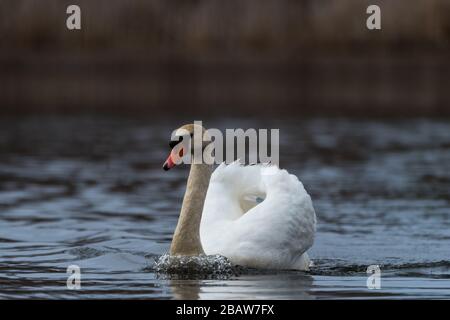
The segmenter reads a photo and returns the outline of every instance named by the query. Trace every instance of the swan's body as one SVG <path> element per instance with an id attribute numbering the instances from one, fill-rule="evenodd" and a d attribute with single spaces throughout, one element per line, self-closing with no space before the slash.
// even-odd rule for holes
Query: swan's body
<path id="1" fill-rule="evenodd" d="M 236 264 L 259 268 L 280 269 L 295 269 L 306 270 L 309 266 L 309 259 L 306 252 L 313 244 L 316 219 L 311 200 L 300 181 L 293 175 L 275 166 L 254 165 L 250 166 L 242 166 L 235 162 L 229 165 L 222 164 L 216 169 L 211 177 L 204 205 L 200 228 L 200 235 L 203 248 L 206 254 L 222 254 Z"/>
<path id="2" fill-rule="evenodd" d="M 218 254 L 225 256 L 235 264 L 250 267 L 272 269 L 289 269 L 308 270 L 310 262 L 306 252 L 313 244 L 315 230 L 316 218 L 310 197 L 297 177 L 273 165 L 261 165 L 243 166 L 236 162 L 229 165 L 221 164 L 212 174 L 212 165 L 192 163 L 179 220 L 173 238 L 169 254 L 176 256 L 198 255 L 205 253 L 209 255 Z M 175 165 L 173 159 L 179 151 L 174 147 L 163 169 L 168 170 Z M 194 125 L 188 125 L 181 128 L 193 134 Z"/>

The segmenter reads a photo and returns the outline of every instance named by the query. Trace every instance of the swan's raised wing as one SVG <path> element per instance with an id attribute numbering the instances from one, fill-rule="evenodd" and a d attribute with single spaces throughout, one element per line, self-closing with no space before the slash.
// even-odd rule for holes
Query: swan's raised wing
<path id="1" fill-rule="evenodd" d="M 236 221 L 235 237 L 240 252 L 245 255 L 254 250 L 258 250 L 262 258 L 271 261 L 279 261 L 286 265 L 290 259 L 293 265 L 297 259 L 313 245 L 316 220 L 315 212 L 310 197 L 299 180 L 285 170 L 281 170 L 274 166 L 261 168 L 261 180 L 266 193 L 266 199 L 257 205 Z"/>
<path id="2" fill-rule="evenodd" d="M 267 265 L 268 267 L 281 268 L 287 265 L 292 265 L 313 245 L 316 219 L 310 196 L 306 192 L 301 182 L 293 175 L 275 166 L 256 165 L 252 166 L 242 166 L 235 164 L 227 166 L 220 166 L 214 173 L 210 184 L 203 214 L 211 229 L 207 230 L 202 226 L 203 232 L 213 245 L 208 248 L 220 248 L 220 253 L 237 261 L 244 261 L 246 265 Z M 246 195 L 255 193 L 265 194 L 265 199 L 246 212 L 242 207 L 239 199 Z"/>

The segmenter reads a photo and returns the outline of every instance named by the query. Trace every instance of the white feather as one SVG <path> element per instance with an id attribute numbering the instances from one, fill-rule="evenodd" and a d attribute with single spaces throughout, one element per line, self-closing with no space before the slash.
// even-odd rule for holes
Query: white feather
<path id="1" fill-rule="evenodd" d="M 206 254 L 222 254 L 236 264 L 257 268 L 280 269 L 292 269 L 307 270 L 309 266 L 309 259 L 306 251 L 313 245 L 316 220 L 315 212 L 310 197 L 297 177 L 273 165 L 262 165 L 242 166 L 237 161 L 229 165 L 221 164 L 212 174 L 204 205 L 200 229 L 201 243 Z"/>

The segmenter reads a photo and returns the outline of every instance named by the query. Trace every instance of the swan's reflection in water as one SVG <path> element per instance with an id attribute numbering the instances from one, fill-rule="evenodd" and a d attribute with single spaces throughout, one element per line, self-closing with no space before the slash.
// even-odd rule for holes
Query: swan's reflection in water
<path id="1" fill-rule="evenodd" d="M 282 272 L 284 273 L 260 274 L 247 274 L 230 278 L 225 280 L 216 280 L 212 279 L 204 280 L 198 279 L 192 280 L 170 279 L 168 283 L 174 299 L 186 299 L 190 300 L 199 299 L 263 299 L 312 299 L 311 291 L 313 286 L 313 277 L 305 273 L 297 272 Z"/>
<path id="2" fill-rule="evenodd" d="M 174 299 L 183 300 L 196 300 L 200 298 L 199 296 L 201 284 L 201 280 L 169 280 L 170 284 L 170 288 L 172 292 Z"/>

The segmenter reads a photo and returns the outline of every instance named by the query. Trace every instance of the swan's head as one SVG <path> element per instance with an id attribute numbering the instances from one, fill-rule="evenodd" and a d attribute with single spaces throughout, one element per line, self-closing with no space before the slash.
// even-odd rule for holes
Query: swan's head
<path id="1" fill-rule="evenodd" d="M 210 140 L 205 128 L 200 125 L 196 124 L 187 124 L 182 126 L 173 132 L 169 144 L 171 151 L 168 157 L 163 166 L 163 169 L 166 171 L 181 163 L 185 159 L 191 158 L 194 153 L 195 148 L 200 148 L 200 154 L 206 145 L 209 144 Z"/>

